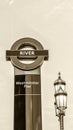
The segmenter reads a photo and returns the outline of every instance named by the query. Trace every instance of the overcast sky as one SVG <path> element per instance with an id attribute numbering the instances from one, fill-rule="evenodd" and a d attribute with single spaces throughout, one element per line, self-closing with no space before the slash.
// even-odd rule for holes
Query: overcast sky
<path id="1" fill-rule="evenodd" d="M 41 76 L 42 88 L 42 111 L 43 117 L 42 115 L 43 124 L 42 122 L 43 128 L 43 130 L 59 130 L 59 123 L 57 117 L 55 116 L 54 105 L 54 88 L 53 84 L 56 79 L 57 79 L 58 73 L 60 70 L 62 77 L 62 79 L 66 81 L 67 85 L 66 88 L 68 95 L 68 109 L 66 110 L 65 123 L 65 129 L 68 130 L 73 130 L 73 1 L 71 0 L 4 0 L 0 1 L 0 129 L 3 130 L 13 130 L 13 101 L 14 75 L 14 69 L 10 62 L 7 62 L 5 58 L 5 50 L 6 50 L 10 49 L 13 43 L 20 38 L 29 37 L 35 38 L 36 40 L 40 41 L 44 48 L 49 50 L 49 60 L 44 62 L 41 68 L 42 78 Z"/>

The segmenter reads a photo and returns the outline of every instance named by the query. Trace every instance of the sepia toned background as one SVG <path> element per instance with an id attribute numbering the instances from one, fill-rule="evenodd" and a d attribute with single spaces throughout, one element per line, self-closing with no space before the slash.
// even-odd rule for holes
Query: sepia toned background
<path id="1" fill-rule="evenodd" d="M 71 0 L 0 0 L 0 129 L 3 130 L 13 130 L 13 107 L 14 81 L 14 69 L 10 62 L 7 62 L 5 58 L 5 51 L 9 49 L 15 41 L 21 38 L 27 37 L 31 37 L 36 39 L 36 40 L 40 41 L 44 48 L 49 50 L 49 61 L 45 62 L 44 63 L 41 68 L 41 72 L 42 74 L 41 78 L 42 86 L 42 120 L 43 130 L 59 130 L 59 123 L 57 117 L 55 116 L 54 103 L 54 88 L 53 84 L 54 82 L 57 78 L 58 72 L 60 71 L 62 75 L 62 79 L 66 80 L 67 85 L 66 90 L 67 88 L 68 98 L 68 108 L 66 112 L 65 121 L 65 130 L 72 130 L 73 128 L 73 1 Z"/>

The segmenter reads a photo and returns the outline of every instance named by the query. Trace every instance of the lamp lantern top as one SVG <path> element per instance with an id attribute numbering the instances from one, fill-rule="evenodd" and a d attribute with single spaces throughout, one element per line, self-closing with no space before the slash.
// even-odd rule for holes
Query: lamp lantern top
<path id="1" fill-rule="evenodd" d="M 59 71 L 58 75 L 58 79 L 54 82 L 54 86 L 57 85 L 66 85 L 66 83 L 63 79 L 62 81 L 61 74 Z"/>

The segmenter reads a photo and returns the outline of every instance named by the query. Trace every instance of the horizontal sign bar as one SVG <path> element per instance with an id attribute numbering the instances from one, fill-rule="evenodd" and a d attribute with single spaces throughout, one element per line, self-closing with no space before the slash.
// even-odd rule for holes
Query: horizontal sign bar
<path id="1" fill-rule="evenodd" d="M 6 59 L 9 60 L 10 60 L 10 57 L 14 56 L 15 58 L 15 56 L 19 58 L 20 59 L 35 59 L 39 56 L 43 56 L 44 58 L 44 60 L 48 60 L 48 50 L 17 50 L 13 51 L 11 50 L 7 50 L 6 53 Z"/>

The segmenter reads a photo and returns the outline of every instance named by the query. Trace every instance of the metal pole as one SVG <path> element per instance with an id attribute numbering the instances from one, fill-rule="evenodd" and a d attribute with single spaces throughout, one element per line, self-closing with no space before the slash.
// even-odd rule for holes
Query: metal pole
<path id="1" fill-rule="evenodd" d="M 61 114 L 59 118 L 60 120 L 60 130 L 64 130 L 64 115 Z"/>

